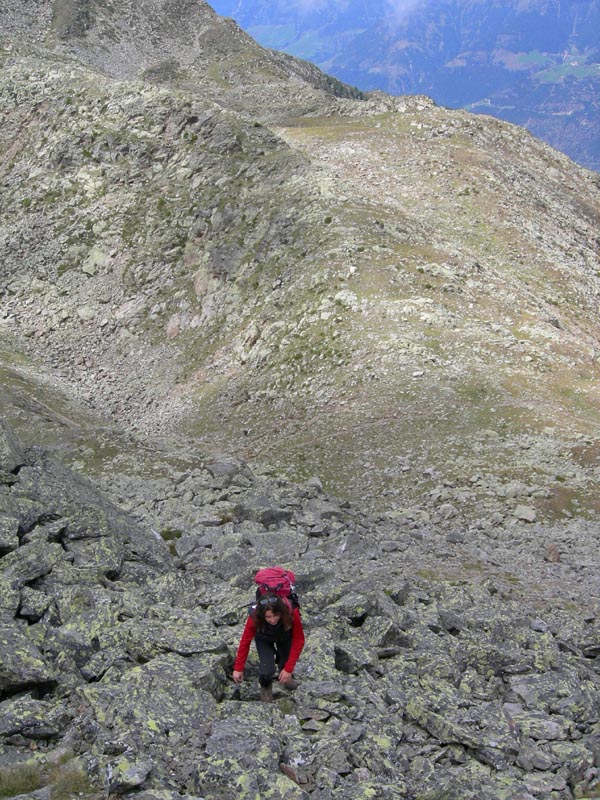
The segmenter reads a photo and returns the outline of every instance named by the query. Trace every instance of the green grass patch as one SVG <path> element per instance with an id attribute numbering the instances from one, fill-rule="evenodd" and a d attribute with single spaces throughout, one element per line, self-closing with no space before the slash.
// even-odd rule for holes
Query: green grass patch
<path id="1" fill-rule="evenodd" d="M 533 66 L 537 65 L 542 66 L 548 63 L 549 59 L 549 55 L 536 50 L 525 53 L 517 54 L 516 62 L 521 66 Z"/>
<path id="2" fill-rule="evenodd" d="M 588 78 L 600 78 L 600 64 L 589 64 L 591 65 L 570 63 L 553 66 L 536 74 L 535 79 L 540 83 L 561 83 L 570 78 L 581 80 Z"/>
<path id="3" fill-rule="evenodd" d="M 30 793 L 40 788 L 44 785 L 42 771 L 39 765 L 32 762 L 25 762 L 27 763 L 0 768 L 0 798 L 8 798 L 24 794 Z"/>
<path id="4" fill-rule="evenodd" d="M 64 767 L 57 766 L 49 775 L 48 782 L 51 788 L 51 800 L 71 800 L 75 797 L 85 797 L 95 793 L 95 789 L 87 775 L 81 770 L 74 767 Z"/>
<path id="5" fill-rule="evenodd" d="M 50 800 L 70 800 L 75 797 L 85 798 L 96 794 L 96 790 L 86 773 L 80 768 L 74 765 L 67 766 L 73 756 L 65 755 L 56 766 L 46 768 L 33 760 L 0 768 L 0 798 L 9 798 L 32 793 L 44 787 L 50 787 Z"/>
<path id="6" fill-rule="evenodd" d="M 160 535 L 163 540 L 168 544 L 170 554 L 173 556 L 176 556 L 176 542 L 180 539 L 183 534 L 183 531 L 176 529 L 171 528 L 167 528 L 160 531 Z"/>

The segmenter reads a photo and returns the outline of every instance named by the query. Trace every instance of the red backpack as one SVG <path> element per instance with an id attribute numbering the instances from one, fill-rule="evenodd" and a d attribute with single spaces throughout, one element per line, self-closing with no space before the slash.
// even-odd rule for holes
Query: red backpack
<path id="1" fill-rule="evenodd" d="M 266 595 L 272 595 L 283 598 L 289 605 L 292 609 L 301 607 L 295 589 L 295 576 L 293 572 L 282 567 L 275 566 L 261 569 L 256 574 L 254 580 L 257 585 L 256 594 L 257 600 Z"/>

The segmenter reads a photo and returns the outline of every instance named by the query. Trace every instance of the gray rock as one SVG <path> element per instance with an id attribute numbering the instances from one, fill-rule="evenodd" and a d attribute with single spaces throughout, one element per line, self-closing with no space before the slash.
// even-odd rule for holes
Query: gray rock
<path id="1" fill-rule="evenodd" d="M 0 555 L 4 555 L 18 548 L 19 544 L 18 530 L 19 526 L 18 519 L 12 516 L 0 514 Z"/>
<path id="2" fill-rule="evenodd" d="M 44 541 L 38 541 L 23 546 L 5 556 L 0 564 L 2 571 L 2 581 L 14 588 L 21 589 L 27 584 L 48 574 L 58 565 L 71 563 L 64 550 L 59 544 L 49 544 Z"/>
<path id="3" fill-rule="evenodd" d="M 17 734 L 33 740 L 50 740 L 57 739 L 72 719 L 65 705 L 36 700 L 30 697 L 24 696 L 13 700 L 7 700 L 0 704 L 0 735 L 12 737 Z"/>
<path id="4" fill-rule="evenodd" d="M 4 420 L 0 417 L 0 482 L 2 482 L 5 476 L 15 472 L 21 466 L 26 463 L 24 453 L 18 441 Z"/>
<path id="5" fill-rule="evenodd" d="M 335 647 L 334 653 L 336 669 L 348 674 L 356 674 L 361 670 L 375 667 L 378 662 L 378 658 L 376 652 L 369 646 L 364 643 L 359 639 L 349 639 L 338 643 Z"/>
<path id="6" fill-rule="evenodd" d="M 530 523 L 536 522 L 537 515 L 534 508 L 530 506 L 518 505 L 513 511 L 513 516 L 517 519 Z"/>
<path id="7" fill-rule="evenodd" d="M 132 789 L 136 789 L 142 786 L 148 777 L 153 768 L 153 763 L 148 760 L 134 760 L 132 761 L 125 757 L 122 757 L 115 762 L 108 765 L 107 776 L 108 791 L 111 793 L 120 794 L 124 793 Z"/>
<path id="8" fill-rule="evenodd" d="M 520 705 L 507 703 L 504 707 L 505 712 L 518 727 L 523 736 L 538 741 L 566 740 L 570 737 L 572 722 L 561 716 L 555 714 L 551 716 L 547 715 L 540 711 L 526 710 Z"/>
<path id="9" fill-rule="evenodd" d="M 1 624 L 0 629 L 0 692 L 21 690 L 29 686 L 49 687 L 56 684 L 56 673 L 50 664 L 46 663 L 43 655 L 33 641 L 27 635 L 26 630 L 23 626 Z"/>
<path id="10" fill-rule="evenodd" d="M 194 790 L 205 800 L 237 800 L 241 797 L 256 798 L 268 797 L 274 800 L 307 800 L 308 796 L 302 787 L 297 785 L 281 772 L 275 773 L 268 769 L 260 767 L 250 772 L 231 758 L 209 757 L 202 764 L 195 768 L 192 783 Z"/>

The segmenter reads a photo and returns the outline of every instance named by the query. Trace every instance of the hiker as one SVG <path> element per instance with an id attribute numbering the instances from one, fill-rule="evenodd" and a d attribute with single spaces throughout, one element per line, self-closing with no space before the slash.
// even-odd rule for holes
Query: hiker
<path id="1" fill-rule="evenodd" d="M 233 670 L 233 680 L 237 683 L 241 683 L 244 675 L 244 669 L 252 640 L 254 639 L 259 658 L 259 683 L 261 687 L 261 701 L 272 702 L 272 683 L 277 667 L 279 668 L 278 682 L 288 689 L 294 689 L 298 685 L 293 676 L 293 671 L 304 644 L 304 633 L 299 609 L 291 607 L 285 599 L 272 595 L 265 595 L 256 601 L 249 612 L 239 644 Z"/>

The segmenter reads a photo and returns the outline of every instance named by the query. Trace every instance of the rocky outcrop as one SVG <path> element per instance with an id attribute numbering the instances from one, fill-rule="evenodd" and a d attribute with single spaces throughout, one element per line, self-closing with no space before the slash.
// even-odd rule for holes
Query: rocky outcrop
<path id="1" fill-rule="evenodd" d="M 588 542 L 594 577 L 581 576 L 577 602 L 566 602 L 563 583 L 576 580 L 567 563 L 539 560 L 520 575 L 518 565 L 482 563 L 474 574 L 459 543 L 444 543 L 441 529 L 425 530 L 384 517 L 373 518 L 325 493 L 316 478 L 298 485 L 260 473 L 235 458 L 206 462 L 154 482 L 115 474 L 102 492 L 39 449 L 24 448 L 3 424 L 4 463 L 19 465 L 2 473 L 1 506 L 13 529 L 1 554 L 0 715 L 0 771 L 32 759 L 44 768 L 61 753 L 100 790 L 124 797 L 282 798 L 357 800 L 361 798 L 534 798 L 570 800 L 597 789 L 600 754 L 598 694 L 600 629 L 593 530 L 579 532 Z M 253 657 L 240 690 L 228 678 L 257 567 L 280 561 L 295 569 L 308 641 L 296 671 L 301 685 L 293 694 L 276 688 L 273 705 L 260 704 Z M 547 581 L 546 592 L 531 589 L 533 578 Z M 113 503 L 126 493 L 130 513 Z"/>

